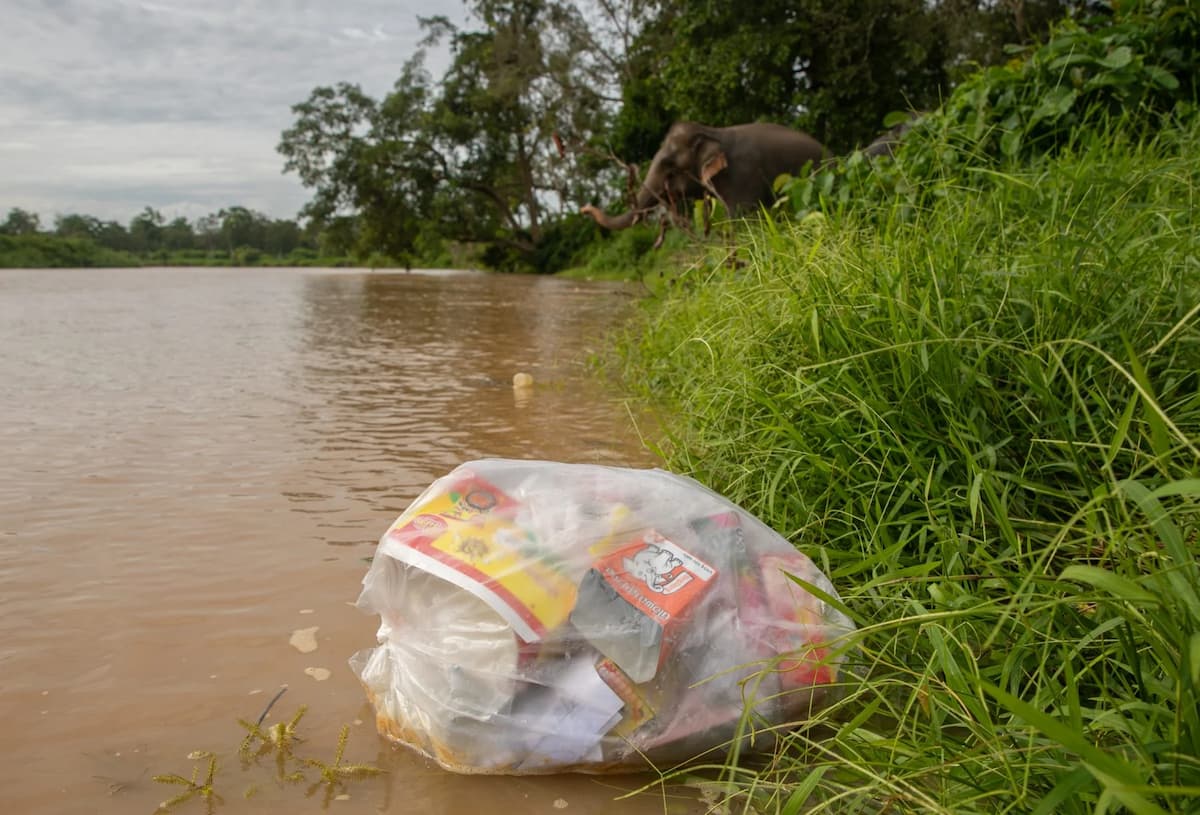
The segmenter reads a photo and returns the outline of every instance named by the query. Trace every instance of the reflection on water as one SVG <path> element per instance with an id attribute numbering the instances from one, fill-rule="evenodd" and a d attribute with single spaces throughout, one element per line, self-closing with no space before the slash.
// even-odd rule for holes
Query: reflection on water
<path id="1" fill-rule="evenodd" d="M 378 762 L 389 775 L 353 786 L 342 812 L 457 812 L 496 807 L 522 812 L 553 811 L 564 800 L 572 812 L 612 812 L 614 795 L 645 779 L 460 778 L 376 738 L 370 710 L 344 660 L 374 640 L 374 620 L 350 608 L 375 541 L 391 520 L 432 480 L 466 459 L 495 456 L 652 466 L 624 407 L 591 376 L 583 361 L 630 305 L 630 293 L 620 286 L 470 274 L 377 274 L 342 270 L 138 270 L 0 271 L 0 638 L 1 712 L 7 724 L 9 759 L 0 763 L 0 812 L 148 812 L 173 792 L 150 779 L 155 773 L 191 774 L 190 751 L 206 748 L 222 756 L 223 812 L 317 811 L 321 802 L 237 766 L 238 718 L 255 718 L 279 684 L 290 685 L 273 715 L 286 718 L 306 703 L 302 730 L 317 757 L 330 761 L 341 724 L 354 724 L 347 760 Z M 303 655 L 287 643 L 293 629 L 317 626 L 317 651 Z M 621 802 L 620 811 L 659 812 L 678 808 L 657 797 Z M 533 375 L 533 389 L 512 388 L 517 371 Z"/>

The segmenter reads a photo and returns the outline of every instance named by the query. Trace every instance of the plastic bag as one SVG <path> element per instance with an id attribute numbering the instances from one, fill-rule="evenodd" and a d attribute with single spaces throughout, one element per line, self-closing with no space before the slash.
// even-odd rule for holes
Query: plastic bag
<path id="1" fill-rule="evenodd" d="M 487 460 L 466 463 L 430 486 L 383 534 L 357 606 L 381 616 L 377 648 L 359 652 L 350 660 L 376 710 L 378 730 L 387 737 L 417 749 L 452 771 L 475 773 L 601 772 L 690 759 L 709 751 L 727 751 L 744 732 L 748 714 L 760 725 L 800 721 L 836 679 L 840 661 L 830 644 L 853 628 L 848 619 L 788 576 L 795 576 L 836 598 L 832 585 L 808 558 L 754 517 L 693 480 L 663 471 L 529 461 Z"/>

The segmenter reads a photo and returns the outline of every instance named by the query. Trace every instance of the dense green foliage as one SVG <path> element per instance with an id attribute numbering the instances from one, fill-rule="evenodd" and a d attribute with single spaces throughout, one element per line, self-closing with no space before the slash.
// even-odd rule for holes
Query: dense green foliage
<path id="1" fill-rule="evenodd" d="M 618 138 L 624 136 L 632 159 L 648 159 L 672 120 L 682 118 L 723 126 L 766 118 L 798 126 L 813 133 L 834 150 L 850 149 L 859 140 L 870 140 L 889 111 L 936 104 L 938 91 L 948 83 L 942 54 L 947 42 L 936 24 L 940 10 L 919 0 L 873 0 L 851 4 L 834 0 L 769 0 L 752 4 L 725 2 L 665 3 L 638 43 L 637 57 L 645 67 L 638 93 L 661 101 L 661 114 L 649 119 L 645 105 L 625 105 L 618 120 Z"/>
<path id="2" fill-rule="evenodd" d="M 589 279 L 639 280 L 649 292 L 657 289 L 663 282 L 674 276 L 680 266 L 703 260 L 708 250 L 686 233 L 676 230 L 667 232 L 659 249 L 652 248 L 657 236 L 655 229 L 642 225 L 638 225 L 617 233 L 610 239 L 592 242 L 574 258 L 576 265 L 563 271 L 562 276 Z"/>
<path id="3" fill-rule="evenodd" d="M 610 137 L 618 153 L 635 162 L 650 158 L 671 121 L 682 118 L 719 126 L 769 119 L 807 130 L 839 154 L 871 140 L 890 111 L 935 108 L 954 82 L 980 65 L 998 64 L 1008 43 L 1028 43 L 1045 37 L 1051 23 L 1071 14 L 1085 20 L 1104 5 L 1043 0 L 1017 3 L 982 3 L 971 0 L 861 0 L 849 3 L 838 0 L 766 0 L 750 4 L 709 0 L 656 2 L 628 52 L 629 78 L 622 83 L 623 100 Z"/>
<path id="4" fill-rule="evenodd" d="M 0 235 L 0 268 L 80 268 L 97 266 L 102 267 L 123 267 L 140 265 L 139 259 L 130 253 L 99 246 L 87 238 L 58 237 L 51 235 L 26 234 L 22 235 Z"/>
<path id="5" fill-rule="evenodd" d="M 301 229 L 293 220 L 271 218 L 237 205 L 198 219 L 194 224 L 181 217 L 167 223 L 159 212 L 148 206 L 127 225 L 75 213 L 58 217 L 53 230 L 42 231 L 38 215 L 14 207 L 0 228 L 0 268 L 109 267 L 149 265 L 232 266 L 283 265 L 345 265 L 370 259 L 350 258 L 338 230 L 339 222 L 332 223 L 322 231 Z M 396 265 L 396 261 L 386 258 L 377 265 Z"/>
<path id="6" fill-rule="evenodd" d="M 378 102 L 351 84 L 315 88 L 308 100 L 294 107 L 298 122 L 284 132 L 278 149 L 287 159 L 285 166 L 316 192 L 303 214 L 321 222 L 341 213 L 353 213 L 359 225 L 358 250 L 372 246 L 399 258 L 428 253 L 444 241 L 488 243 L 482 262 L 495 268 L 557 269 L 580 243 L 579 228 L 565 222 L 579 205 L 599 188 L 592 172 L 583 174 L 570 167 L 559 150 L 599 128 L 603 114 L 599 88 L 612 82 L 601 77 L 596 62 L 599 47 L 574 3 L 549 0 L 473 0 L 466 5 L 483 30 L 460 30 L 441 17 L 423 21 L 431 43 L 448 42 L 453 63 L 436 85 L 424 67 L 424 52 L 418 52 L 406 65 L 392 92 Z"/>
<path id="7" fill-rule="evenodd" d="M 1128 110 L 1125 127 L 1140 128 L 1139 135 L 1149 135 L 1163 124 L 1159 115 L 1184 110 L 1196 99 L 1196 78 L 1200 73 L 1200 9 L 1182 4 L 1147 4 L 1120 15 L 1110 24 L 1086 29 L 1068 21 L 1061 25 L 1050 42 L 1025 51 L 1005 65 L 991 67 L 965 80 L 941 109 L 918 120 L 906 135 L 894 161 L 871 162 L 857 154 L 818 175 L 788 181 L 782 186 L 794 212 L 802 213 L 812 208 L 851 207 L 865 199 L 876 202 L 902 200 L 910 213 L 929 204 L 931 195 L 941 194 L 941 182 L 969 171 L 977 174 L 989 167 L 1019 166 L 1034 157 L 1074 144 L 1078 133 L 1088 137 L 1090 128 Z"/>
<path id="8" fill-rule="evenodd" d="M 887 185 L 861 186 L 863 197 L 819 194 L 800 220 L 761 224 L 742 233 L 739 269 L 696 267 L 654 302 L 624 341 L 625 377 L 662 410 L 667 462 L 737 500 L 810 553 L 832 578 L 860 630 L 844 644 L 848 667 L 843 696 L 804 728 L 783 733 L 771 760 L 727 768 L 729 806 L 763 812 L 1195 812 L 1200 795 L 1200 213 L 1200 119 L 1185 80 L 1169 83 L 1134 41 L 1187 30 L 1196 18 L 1164 4 L 1146 4 L 1099 53 L 1072 27 L 1026 60 L 968 81 L 947 103 L 948 117 L 886 164 Z M 1082 97 L 1091 78 L 1132 71 L 1136 81 L 1092 83 L 1098 96 L 1036 116 L 1075 65 Z M 1035 135 L 1010 152 L 999 146 L 1009 116 L 1031 112 L 1014 127 Z M 1083 56 L 1061 72 L 1046 67 L 1066 51 Z M 1113 108 L 1107 93 L 1136 100 Z"/>

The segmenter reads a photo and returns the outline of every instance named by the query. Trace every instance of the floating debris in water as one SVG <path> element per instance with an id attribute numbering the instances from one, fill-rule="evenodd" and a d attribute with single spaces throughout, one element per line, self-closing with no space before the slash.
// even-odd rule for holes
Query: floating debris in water
<path id="1" fill-rule="evenodd" d="M 325 668 L 319 667 L 308 667 L 303 672 L 318 681 L 324 681 L 330 678 L 331 674 L 331 671 Z"/>
<path id="2" fill-rule="evenodd" d="M 314 627 L 298 629 L 293 632 L 289 641 L 290 644 L 302 653 L 309 653 L 317 649 L 316 633 L 320 628 L 314 625 Z"/>

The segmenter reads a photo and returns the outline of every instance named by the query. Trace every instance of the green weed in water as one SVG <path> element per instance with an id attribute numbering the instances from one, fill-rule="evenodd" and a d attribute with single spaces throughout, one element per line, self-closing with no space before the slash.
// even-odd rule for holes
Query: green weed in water
<path id="1" fill-rule="evenodd" d="M 349 725 L 341 728 L 332 764 L 327 764 L 319 760 L 295 755 L 295 747 L 302 741 L 297 732 L 299 723 L 308 709 L 302 705 L 290 720 L 262 728 L 262 720 L 283 691 L 271 701 L 257 723 L 238 718 L 238 724 L 247 732 L 238 749 L 243 771 L 252 769 L 260 757 L 269 753 L 274 757 L 276 768 L 275 783 L 279 785 L 305 783 L 308 779 L 305 772 L 306 766 L 318 770 L 318 777 L 305 793 L 310 798 L 318 789 L 325 788 L 324 806 L 328 807 L 337 793 L 346 790 L 346 781 L 382 774 L 387 771 L 372 765 L 359 763 L 347 764 L 342 763 L 349 736 Z M 186 787 L 183 792 L 159 805 L 158 812 L 169 812 L 197 797 L 204 799 L 209 815 L 222 800 L 213 787 L 218 767 L 217 755 L 210 751 L 197 751 L 188 756 L 194 760 L 209 759 L 204 781 L 198 780 L 201 768 L 199 764 L 194 767 L 190 779 L 176 774 L 155 775 L 152 780 L 160 783 Z M 261 791 L 256 783 L 245 789 L 244 798 L 252 798 Z"/>
<path id="2" fill-rule="evenodd" d="M 159 805 L 159 811 L 170 811 L 175 807 L 195 797 L 201 798 L 205 803 L 207 812 L 211 815 L 216 805 L 222 802 L 222 798 L 213 789 L 214 777 L 217 767 L 217 757 L 208 751 L 200 751 L 188 756 L 196 761 L 208 757 L 207 771 L 203 781 L 198 781 L 201 765 L 195 764 L 190 779 L 176 774 L 154 775 L 153 780 L 159 783 L 186 787 L 184 791 Z"/>
<path id="3" fill-rule="evenodd" d="M 295 743 L 300 740 L 296 732 L 298 724 L 307 711 L 307 706 L 302 705 L 292 719 L 285 723 L 279 722 L 265 729 L 261 728 L 261 720 L 253 723 L 243 719 L 238 719 L 238 724 L 248 731 L 237 751 L 242 758 L 244 767 L 269 751 L 275 757 L 277 779 L 283 781 L 295 781 L 304 779 L 302 773 L 287 773 L 287 765 L 292 756 Z"/>
<path id="4" fill-rule="evenodd" d="M 343 764 L 342 761 L 349 734 L 349 725 L 344 725 L 341 730 L 332 763 L 326 763 L 316 759 L 303 759 L 303 763 L 318 770 L 321 777 L 306 791 L 306 797 L 310 797 L 319 789 L 324 788 L 325 792 L 324 803 L 326 807 L 337 792 L 342 789 L 348 779 L 366 777 L 380 774 L 385 771 L 371 765 L 361 764 Z"/>

